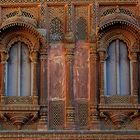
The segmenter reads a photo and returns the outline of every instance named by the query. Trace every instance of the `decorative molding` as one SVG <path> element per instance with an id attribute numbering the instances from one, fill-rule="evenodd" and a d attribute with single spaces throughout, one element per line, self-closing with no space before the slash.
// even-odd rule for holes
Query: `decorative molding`
<path id="1" fill-rule="evenodd" d="M 5 104 L 12 105 L 21 105 L 21 104 L 25 105 L 29 105 L 33 104 L 32 97 L 31 96 L 27 97 L 29 96 L 23 97 L 18 97 L 14 96 L 8 97 L 9 96 L 6 97 L 5 95 L 4 100 Z"/>
<path id="2" fill-rule="evenodd" d="M 27 3 L 35 3 L 50 2 L 77 2 L 77 0 L 27 0 L 29 1 L 25 0 L 24 1 L 22 0 L 1 0 L 1 3 L 24 3 L 22 2 Z M 122 3 L 137 4 L 138 2 L 138 0 L 96 0 L 94 1 L 98 2 L 102 4 L 109 3 L 118 3 L 118 2 Z M 87 2 L 87 0 L 78 0 L 78 2 Z M 93 0 L 88 0 L 89 2 L 93 2 Z"/>

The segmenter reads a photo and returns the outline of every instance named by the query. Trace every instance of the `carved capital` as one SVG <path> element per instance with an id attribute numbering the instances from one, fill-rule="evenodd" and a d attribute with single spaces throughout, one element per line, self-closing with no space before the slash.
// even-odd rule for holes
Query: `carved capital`
<path id="1" fill-rule="evenodd" d="M 103 50 L 105 49 L 101 50 L 97 50 L 99 51 L 100 62 L 104 62 L 106 58 L 106 51 Z"/>
<path id="2" fill-rule="evenodd" d="M 0 52 L 1 56 L 1 63 L 7 63 L 7 61 L 9 57 L 9 55 L 7 51 L 2 51 Z"/>
<path id="3" fill-rule="evenodd" d="M 40 51 L 40 60 L 43 61 L 47 61 L 48 56 L 47 51 L 47 49 L 45 48 L 41 48 Z"/>
<path id="4" fill-rule="evenodd" d="M 36 63 L 37 62 L 38 54 L 36 50 L 32 50 L 30 53 L 30 58 L 33 63 Z"/>
<path id="5" fill-rule="evenodd" d="M 74 43 L 75 41 L 75 37 L 73 32 L 67 32 L 65 36 L 65 41 L 68 43 Z"/>
<path id="6" fill-rule="evenodd" d="M 137 54 L 136 52 L 131 52 L 129 56 L 132 63 L 133 62 L 137 62 L 138 59 Z"/>
<path id="7" fill-rule="evenodd" d="M 89 38 L 89 41 L 93 43 L 96 43 L 97 39 L 97 33 L 94 31 L 92 31 Z"/>
<path id="8" fill-rule="evenodd" d="M 90 55 L 90 60 L 93 61 L 91 60 L 96 61 L 98 59 L 96 51 L 96 48 L 90 47 L 90 51 L 89 49 L 90 53 L 89 51 Z"/>
<path id="9" fill-rule="evenodd" d="M 68 62 L 72 62 L 73 60 L 74 53 L 74 49 L 75 45 L 73 44 L 67 44 L 66 48 L 65 46 L 65 51 L 66 61 Z"/>
<path id="10" fill-rule="evenodd" d="M 39 41 L 40 41 L 40 47 L 43 48 L 47 48 L 47 43 L 45 37 L 42 36 Z"/>

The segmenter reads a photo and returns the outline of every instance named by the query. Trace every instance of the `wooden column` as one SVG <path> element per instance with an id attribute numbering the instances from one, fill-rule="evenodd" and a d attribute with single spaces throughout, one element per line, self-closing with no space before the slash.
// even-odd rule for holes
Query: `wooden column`
<path id="1" fill-rule="evenodd" d="M 75 44 L 73 43 L 67 43 L 65 47 L 65 51 L 66 51 L 65 55 L 66 69 L 66 129 L 74 129 L 75 127 L 75 115 L 74 100 L 73 85 L 73 66 L 74 52 Z"/>
<path id="2" fill-rule="evenodd" d="M 97 59 L 96 46 L 96 42 L 90 44 L 89 65 L 90 77 L 89 75 L 90 81 L 90 129 L 99 129 L 98 113 L 97 109 L 98 101 L 97 91 L 97 87 L 98 79 L 97 81 L 98 76 L 97 67 Z"/>
<path id="3" fill-rule="evenodd" d="M 38 104 L 38 98 L 37 83 L 37 62 L 38 54 L 36 50 L 32 50 L 34 51 L 31 51 L 31 57 L 30 55 L 31 60 L 31 64 L 32 68 L 31 68 L 33 73 L 32 78 L 32 90 L 33 104 Z"/>
<path id="4" fill-rule="evenodd" d="M 100 104 L 104 104 L 105 102 L 105 97 L 104 93 L 105 95 L 104 88 L 104 83 L 105 85 L 104 78 L 104 65 L 106 53 L 104 48 L 101 48 L 97 51 L 99 51 L 100 65 L 99 68 L 100 74 L 99 72 L 100 82 L 99 80 L 100 84 L 100 91 L 99 89 L 100 95 Z"/>
<path id="5" fill-rule="evenodd" d="M 132 102 L 135 104 L 139 103 L 138 102 L 138 71 L 137 60 L 138 62 L 137 53 L 135 52 L 131 52 L 130 58 L 132 69 L 132 79 L 131 77 L 132 83 L 132 91 L 131 89 L 132 93 L 131 92 L 132 95 Z"/>
<path id="6" fill-rule="evenodd" d="M 41 130 L 48 129 L 48 119 L 47 121 L 48 113 L 48 109 L 47 94 L 47 50 L 44 46 L 44 48 L 41 48 L 40 53 L 40 108 L 41 106 L 40 113 L 40 118 L 38 126 L 38 129 Z"/>
<path id="7" fill-rule="evenodd" d="M 6 83 L 5 78 L 5 69 L 7 64 L 8 54 L 5 50 L 3 50 L 0 52 L 1 54 L 1 84 L 0 91 L 1 101 L 2 105 L 4 103 L 5 89 L 5 83 L 6 85 L 5 81 Z"/>

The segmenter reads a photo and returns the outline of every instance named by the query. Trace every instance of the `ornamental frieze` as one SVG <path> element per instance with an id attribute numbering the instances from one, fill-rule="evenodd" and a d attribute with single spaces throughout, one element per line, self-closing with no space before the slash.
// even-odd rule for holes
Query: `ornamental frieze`
<path id="1" fill-rule="evenodd" d="M 24 3 L 22 2 L 27 3 L 33 3 L 48 2 L 87 2 L 87 0 L 77 0 L 79 1 L 75 0 L 1 0 L 0 3 L 4 4 L 5 3 Z M 103 3 L 112 3 L 110 2 L 115 3 L 119 2 L 124 3 L 138 3 L 138 0 L 95 0 L 96 2 Z M 93 0 L 88 0 L 89 2 L 93 2 Z"/>

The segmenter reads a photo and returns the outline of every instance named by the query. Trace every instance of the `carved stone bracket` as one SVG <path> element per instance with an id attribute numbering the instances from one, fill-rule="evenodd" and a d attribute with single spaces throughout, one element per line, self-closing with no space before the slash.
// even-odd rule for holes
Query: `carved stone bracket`
<path id="1" fill-rule="evenodd" d="M 110 109 L 112 110 L 105 110 L 100 112 L 100 118 L 104 119 L 106 121 L 110 120 L 113 124 L 115 129 L 121 129 L 123 124 L 127 123 L 127 120 L 132 120 L 137 117 L 139 116 L 139 114 L 138 110 L 116 110 Z"/>
<path id="2" fill-rule="evenodd" d="M 27 122 L 36 120 L 37 116 L 38 116 L 37 113 L 23 112 L 6 112 L 5 114 L 4 112 L 4 117 L 14 125 L 16 126 L 18 130 L 20 130 L 24 124 L 28 123 Z"/>

